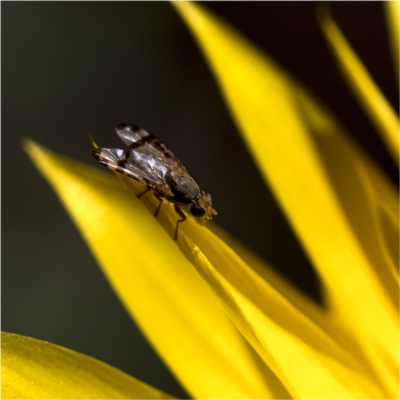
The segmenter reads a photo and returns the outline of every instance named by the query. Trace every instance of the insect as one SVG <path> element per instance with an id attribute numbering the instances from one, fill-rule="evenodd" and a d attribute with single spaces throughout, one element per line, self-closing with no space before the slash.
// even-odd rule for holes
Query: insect
<path id="1" fill-rule="evenodd" d="M 160 202 L 154 214 L 157 217 L 164 199 L 174 204 L 174 209 L 180 217 L 176 223 L 174 240 L 177 240 L 179 223 L 184 222 L 187 218 L 180 206 L 189 206 L 190 213 L 203 225 L 207 220 L 211 220 L 213 215 L 218 215 L 212 207 L 212 197 L 200 188 L 195 180 L 172 152 L 152 134 L 134 124 L 120 123 L 115 128 L 117 134 L 130 149 L 125 151 L 121 149 L 97 148 L 92 152 L 97 161 L 112 170 L 127 176 L 146 185 L 146 189 L 136 197 L 139 198 L 151 190 Z"/>

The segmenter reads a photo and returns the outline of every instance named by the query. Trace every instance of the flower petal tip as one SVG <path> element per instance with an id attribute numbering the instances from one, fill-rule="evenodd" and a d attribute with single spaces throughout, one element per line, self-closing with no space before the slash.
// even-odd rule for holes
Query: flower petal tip
<path id="1" fill-rule="evenodd" d="M 39 144 L 33 140 L 27 137 L 25 137 L 21 139 L 21 145 L 27 154 L 31 159 L 33 161 L 39 161 L 39 157 L 43 156 L 43 155 L 51 153 L 51 151 L 45 147 Z"/>
<path id="2" fill-rule="evenodd" d="M 89 134 L 88 135 L 89 139 L 94 149 L 98 149 L 99 147 L 95 141 L 94 141 L 93 137 Z"/>

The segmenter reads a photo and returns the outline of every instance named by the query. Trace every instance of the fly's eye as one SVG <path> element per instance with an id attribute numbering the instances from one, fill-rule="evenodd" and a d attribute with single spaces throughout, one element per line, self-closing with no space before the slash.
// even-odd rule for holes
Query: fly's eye
<path id="1" fill-rule="evenodd" d="M 203 217 L 205 215 L 205 211 L 204 208 L 198 206 L 192 205 L 190 209 L 191 214 L 196 217 Z"/>

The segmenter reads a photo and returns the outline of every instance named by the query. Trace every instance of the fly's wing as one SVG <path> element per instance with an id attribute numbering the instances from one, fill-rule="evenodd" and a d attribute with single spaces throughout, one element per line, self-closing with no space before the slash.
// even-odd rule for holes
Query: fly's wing
<path id="1" fill-rule="evenodd" d="M 156 158 L 162 160 L 164 164 L 168 166 L 172 169 L 176 169 L 186 171 L 185 167 L 181 163 L 177 157 L 160 141 L 156 137 L 145 130 L 133 124 L 123 123 L 119 123 L 115 128 L 118 135 L 122 140 L 130 149 Z"/>
<path id="2" fill-rule="evenodd" d="M 125 175 L 142 183 L 165 196 L 173 196 L 168 183 L 169 175 L 169 168 L 160 160 L 152 156 L 131 150 L 126 152 L 120 149 L 98 148 L 93 151 L 93 156 L 102 164 L 112 170 Z"/>

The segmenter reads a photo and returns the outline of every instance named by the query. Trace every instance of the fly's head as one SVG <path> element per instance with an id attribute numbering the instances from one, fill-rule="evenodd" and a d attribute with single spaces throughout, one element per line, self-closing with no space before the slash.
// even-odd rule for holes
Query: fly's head
<path id="1" fill-rule="evenodd" d="M 213 215 L 217 215 L 217 211 L 212 208 L 212 200 L 211 195 L 202 191 L 202 192 L 199 198 L 193 202 L 190 208 L 190 212 L 196 219 L 201 225 L 205 225 L 205 221 L 211 220 Z"/>

